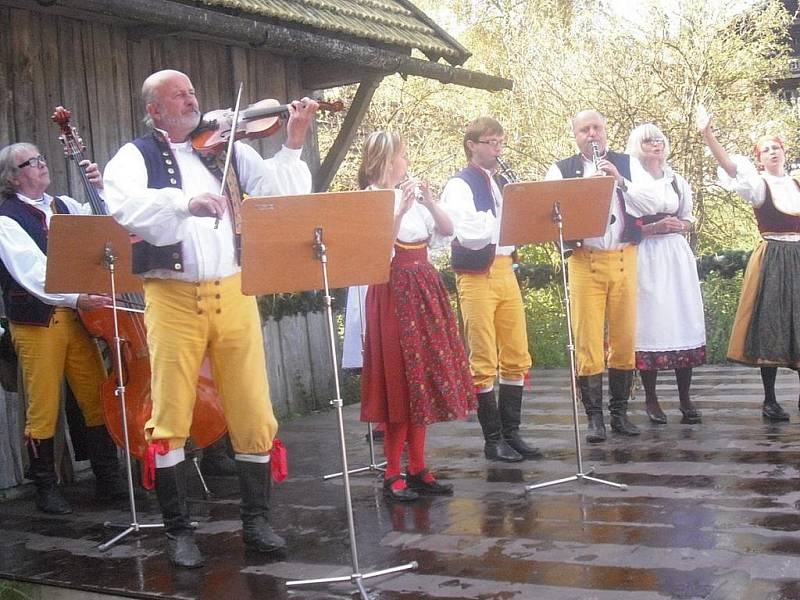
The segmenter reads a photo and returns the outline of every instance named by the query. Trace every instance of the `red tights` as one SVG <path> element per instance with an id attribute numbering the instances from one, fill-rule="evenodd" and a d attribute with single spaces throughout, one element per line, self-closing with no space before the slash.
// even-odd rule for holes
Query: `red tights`
<path id="1" fill-rule="evenodd" d="M 426 426 L 407 423 L 386 423 L 386 428 L 384 440 L 384 452 L 387 463 L 385 474 L 385 480 L 401 475 L 401 458 L 404 445 L 408 442 L 408 472 L 416 475 L 425 469 L 425 460 L 424 456 L 426 433 Z M 401 489 L 405 487 L 405 482 L 398 480 L 391 486 L 396 489 Z"/>

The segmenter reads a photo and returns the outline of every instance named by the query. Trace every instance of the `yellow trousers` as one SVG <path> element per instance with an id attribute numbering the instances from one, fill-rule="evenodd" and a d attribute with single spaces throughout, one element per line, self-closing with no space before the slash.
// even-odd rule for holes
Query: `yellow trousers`
<path id="1" fill-rule="evenodd" d="M 145 426 L 147 440 L 169 440 L 170 450 L 182 448 L 190 432 L 199 372 L 204 356 L 208 354 L 234 450 L 242 454 L 265 454 L 270 450 L 278 427 L 270 402 L 260 318 L 255 297 L 242 295 L 240 273 L 220 280 L 190 283 L 171 280 L 149 279 L 144 282 L 146 308 L 145 313 L 152 372 L 152 416 Z"/>
<path id="2" fill-rule="evenodd" d="M 26 418 L 25 435 L 34 439 L 48 439 L 54 436 L 59 415 L 63 380 L 65 376 L 83 414 L 87 425 L 91 427 L 103 424 L 103 413 L 101 397 L 101 385 L 105 378 L 105 371 L 98 348 L 83 326 L 76 311 L 65 307 L 58 307 L 47 327 L 10 323 L 10 330 L 21 369 L 28 405 Z"/>
<path id="3" fill-rule="evenodd" d="M 630 245 L 619 250 L 603 251 L 582 248 L 575 250 L 569 261 L 569 277 L 572 320 L 574 332 L 579 376 L 588 376 L 601 373 L 605 370 L 604 331 L 607 322 L 608 340 L 608 367 L 623 370 L 635 369 L 635 340 L 637 284 L 637 246 Z"/>
<path id="4" fill-rule="evenodd" d="M 456 281 L 469 352 L 469 362 L 475 388 L 482 389 L 493 386 L 499 370 L 500 378 L 506 381 L 521 381 L 533 364 L 529 352 L 524 308 L 519 287 L 512 268 L 512 259 L 508 256 L 497 256 L 487 274 L 459 274 Z"/>

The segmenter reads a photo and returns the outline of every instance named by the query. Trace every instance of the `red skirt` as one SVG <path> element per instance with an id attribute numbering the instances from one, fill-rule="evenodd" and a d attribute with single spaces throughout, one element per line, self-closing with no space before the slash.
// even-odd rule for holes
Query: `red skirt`
<path id="1" fill-rule="evenodd" d="M 436 269 L 428 262 L 426 246 L 408 248 L 395 245 L 389 283 L 369 287 L 366 298 L 366 316 L 367 320 L 361 388 L 361 420 L 368 422 L 410 423 L 421 425 L 464 418 L 477 404 L 463 342 L 459 334 L 446 289 Z"/>

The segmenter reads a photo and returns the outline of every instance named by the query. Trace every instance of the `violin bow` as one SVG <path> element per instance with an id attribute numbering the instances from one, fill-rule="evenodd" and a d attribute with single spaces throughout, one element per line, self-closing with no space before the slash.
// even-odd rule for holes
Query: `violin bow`
<path id="1" fill-rule="evenodd" d="M 243 88 L 243 82 L 240 82 L 233 116 L 232 120 L 225 163 L 223 171 L 219 195 L 223 195 L 225 191 L 225 185 L 230 167 L 238 122 L 240 110 L 240 104 Z M 220 219 L 218 215 L 215 220 L 214 229 L 218 229 Z"/>

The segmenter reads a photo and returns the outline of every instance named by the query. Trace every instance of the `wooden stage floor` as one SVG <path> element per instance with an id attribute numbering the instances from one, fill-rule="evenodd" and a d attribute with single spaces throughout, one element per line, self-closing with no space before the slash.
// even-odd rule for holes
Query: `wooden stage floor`
<path id="1" fill-rule="evenodd" d="M 661 373 L 659 391 L 670 422 L 662 427 L 647 423 L 641 389 L 633 403 L 632 419 L 643 428 L 640 438 L 626 439 L 611 435 L 605 444 L 584 447 L 585 466 L 595 466 L 599 477 L 629 485 L 627 492 L 591 483 L 569 483 L 525 495 L 524 485 L 573 475 L 576 468 L 567 377 L 564 370 L 536 370 L 524 407 L 525 434 L 541 446 L 546 458 L 512 465 L 486 462 L 482 454 L 482 440 L 477 422 L 438 424 L 429 430 L 429 466 L 456 487 L 454 497 L 424 499 L 408 505 L 386 503 L 374 473 L 351 477 L 360 568 L 363 573 L 417 560 L 418 570 L 365 581 L 374 600 L 521 600 L 800 599 L 800 498 L 798 424 L 798 378 L 792 371 L 779 371 L 779 399 L 792 416 L 792 423 L 768 424 L 760 418 L 761 388 L 757 369 L 711 366 L 697 370 L 692 393 L 705 418 L 703 425 L 680 425 L 673 374 Z M 273 524 L 290 544 L 286 558 L 271 561 L 245 552 L 241 539 L 236 478 L 208 478 L 215 497 L 203 501 L 194 482 L 192 510 L 199 523 L 198 540 L 207 560 L 204 568 L 188 572 L 171 568 L 162 549 L 162 533 L 133 535 L 103 554 L 95 546 L 111 536 L 101 523 L 127 521 L 125 505 L 110 509 L 92 502 L 90 479 L 64 488 L 75 512 L 62 518 L 37 513 L 29 496 L 1 503 L 0 511 L 0 597 L 12 598 L 19 581 L 65 588 L 58 598 L 118 597 L 204 599 L 323 599 L 359 597 L 350 583 L 286 590 L 285 580 L 350 575 L 351 570 L 342 480 L 322 481 L 321 475 L 340 470 L 335 413 L 331 411 L 289 421 L 280 434 L 289 451 L 290 477 L 273 491 Z M 368 460 L 364 426 L 358 422 L 358 405 L 344 409 L 351 468 Z M 143 523 L 158 518 L 154 498 L 142 493 L 139 508 Z"/>

